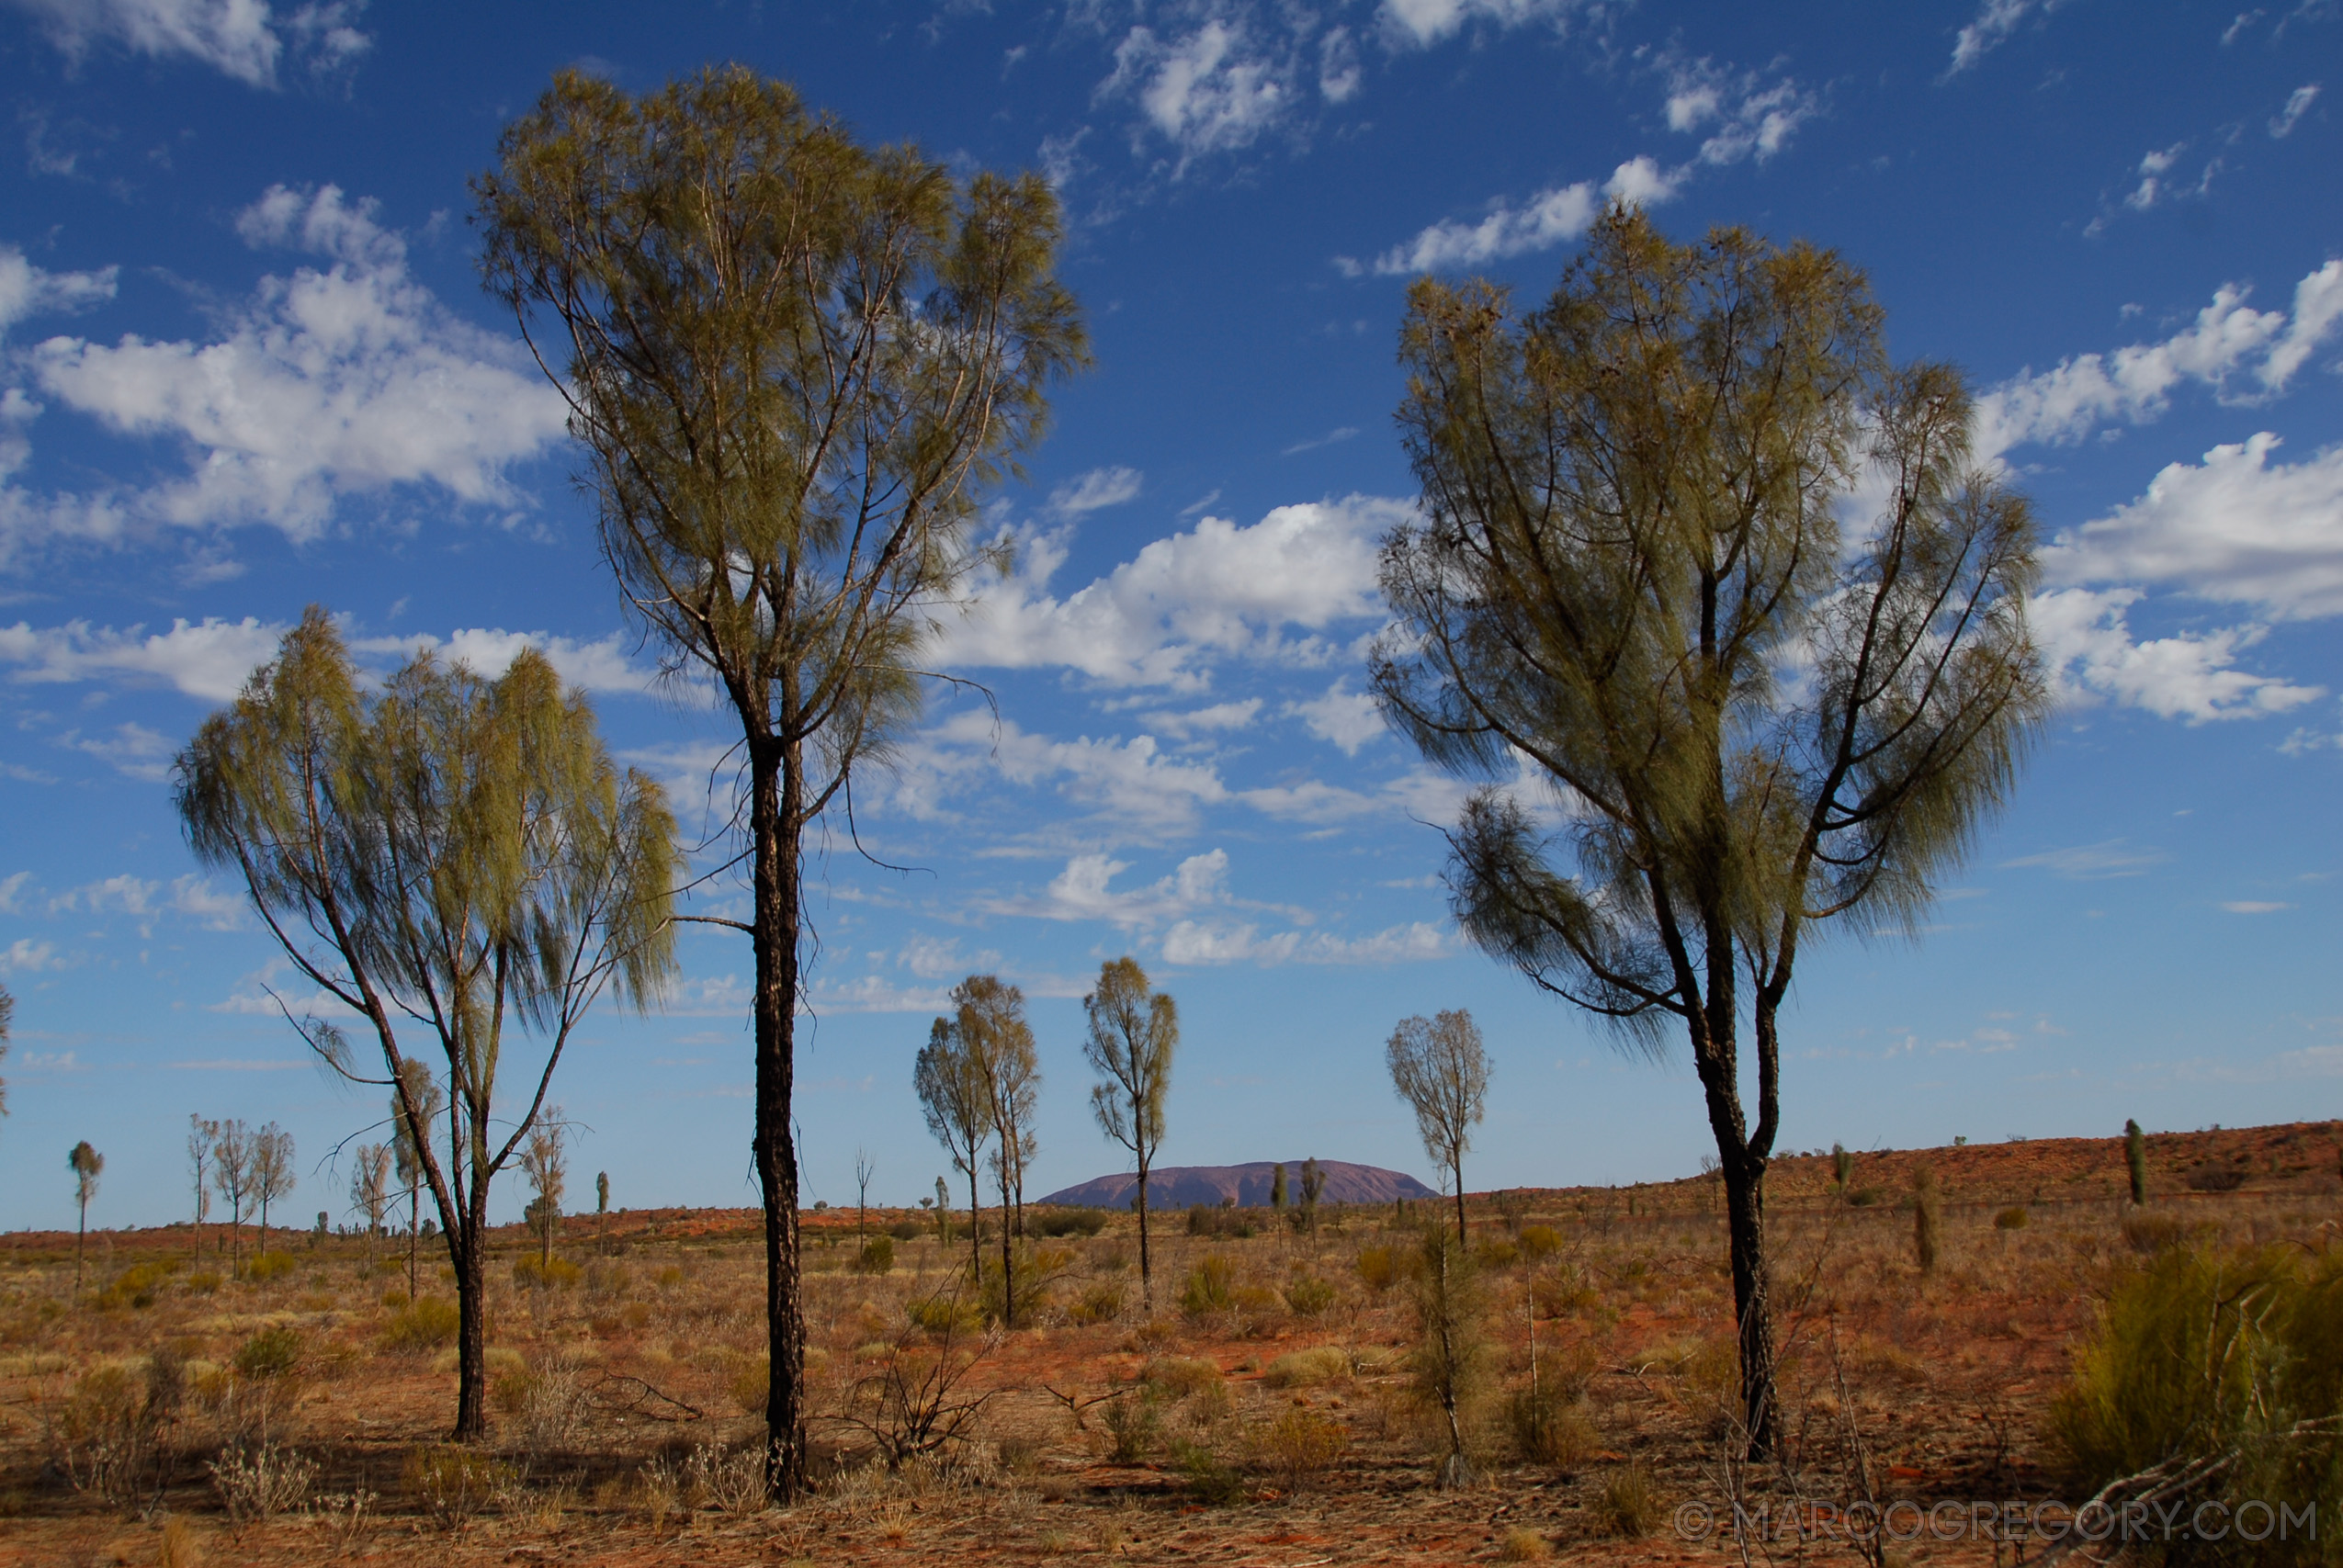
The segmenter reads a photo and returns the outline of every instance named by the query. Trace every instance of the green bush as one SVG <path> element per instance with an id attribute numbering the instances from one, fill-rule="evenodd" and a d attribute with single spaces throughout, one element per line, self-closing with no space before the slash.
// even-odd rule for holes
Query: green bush
<path id="1" fill-rule="evenodd" d="M 1205 1442 L 1174 1442 L 1171 1456 L 1194 1500 L 1208 1506 L 1227 1506 L 1241 1500 L 1245 1493 L 1244 1476 Z"/>
<path id="2" fill-rule="evenodd" d="M 1029 1216 L 1028 1225 L 1036 1234 L 1045 1237 L 1061 1237 L 1070 1235 L 1095 1236 L 1104 1229 L 1108 1216 L 1104 1211 L 1089 1208 L 1058 1208 Z"/>
<path id="3" fill-rule="evenodd" d="M 1533 1224 L 1523 1226 L 1516 1241 L 1522 1259 L 1533 1264 L 1560 1249 L 1562 1237 L 1556 1229 L 1547 1225 Z"/>
<path id="4" fill-rule="evenodd" d="M 1317 1316 L 1330 1309 L 1340 1300 L 1340 1292 L 1331 1282 L 1314 1275 L 1306 1275 L 1290 1281 L 1284 1293 L 1287 1307 L 1295 1314 L 1304 1316 Z"/>
<path id="5" fill-rule="evenodd" d="M 884 1233 L 868 1237 L 864 1243 L 857 1259 L 858 1270 L 866 1274 L 885 1275 L 892 1271 L 894 1265 L 894 1240 Z"/>
<path id="6" fill-rule="evenodd" d="M 2030 1222 L 2030 1213 L 2023 1205 L 2012 1205 L 1997 1212 L 1994 1222 L 1996 1229 L 2003 1231 L 2011 1231 L 2026 1228 Z"/>
<path id="7" fill-rule="evenodd" d="M 256 1255 L 242 1268 L 242 1277 L 254 1283 L 265 1283 L 291 1272 L 296 1267 L 294 1258 L 282 1251 L 271 1251 Z"/>
<path id="8" fill-rule="evenodd" d="M 1183 1314 L 1192 1317 L 1230 1310 L 1235 1304 L 1233 1263 L 1221 1254 L 1207 1254 L 1191 1268 L 1182 1291 L 1181 1304 Z"/>
<path id="9" fill-rule="evenodd" d="M 1350 1354 L 1338 1346 L 1321 1346 L 1276 1357 L 1264 1371 L 1262 1382 L 1271 1388 L 1307 1387 L 1349 1379 L 1352 1370 Z"/>
<path id="10" fill-rule="evenodd" d="M 2179 1497 L 2186 1517 L 2208 1502 L 2237 1506 L 2249 1499 L 2343 1519 L 2343 1435 L 2331 1427 L 2303 1432 L 2296 1425 L 2343 1414 L 2343 1251 L 2313 1258 L 2278 1247 L 2224 1251 L 2173 1247 L 2156 1256 L 2109 1300 L 2099 1330 L 2077 1362 L 2074 1377 L 2051 1407 L 2045 1428 L 2053 1461 L 2066 1480 L 2086 1494 L 2162 1464 L 2234 1458 L 2228 1468 Z M 2319 1562 L 2318 1542 L 2272 1539 L 2251 1544 L 2184 1540 L 2167 1547 L 2167 1562 Z"/>
<path id="11" fill-rule="evenodd" d="M 300 1333 L 288 1325 L 263 1329 L 251 1337 L 235 1353 L 232 1363 L 237 1372 L 246 1380 L 262 1381 L 289 1376 L 299 1369 L 305 1349 Z"/>
<path id="12" fill-rule="evenodd" d="M 1567 1380 L 1543 1376 L 1534 1392 L 1526 1382 L 1509 1395 L 1504 1413 L 1516 1452 L 1526 1462 L 1552 1467 L 1565 1472 L 1576 1471 L 1599 1447 L 1598 1434 L 1586 1404 L 1573 1397 Z"/>
<path id="13" fill-rule="evenodd" d="M 914 1325 L 931 1334 L 977 1331 L 982 1327 L 985 1314 L 979 1300 L 955 1292 L 941 1293 L 907 1303 L 906 1312 Z"/>
<path id="14" fill-rule="evenodd" d="M 384 1339 L 389 1348 L 397 1350 L 424 1350 L 449 1343 L 456 1338 L 459 1325 L 459 1309 L 456 1304 L 436 1297 L 425 1296 L 417 1301 L 393 1309 L 384 1328 Z"/>
<path id="15" fill-rule="evenodd" d="M 102 1310 L 146 1309 L 153 1305 L 166 1280 L 180 1269 L 179 1259 L 137 1263 L 123 1271 L 95 1297 L 96 1305 Z"/>
<path id="16" fill-rule="evenodd" d="M 525 1254 L 515 1259 L 513 1270 L 515 1283 L 522 1287 L 561 1290 L 575 1288 L 583 1278 L 583 1271 L 577 1264 L 558 1257 L 544 1261 L 536 1254 Z"/>
<path id="17" fill-rule="evenodd" d="M 1122 1314 L 1125 1304 L 1124 1288 L 1114 1280 L 1097 1280 L 1087 1286 L 1070 1311 L 1070 1316 L 1077 1325 L 1092 1325 L 1112 1321 Z"/>

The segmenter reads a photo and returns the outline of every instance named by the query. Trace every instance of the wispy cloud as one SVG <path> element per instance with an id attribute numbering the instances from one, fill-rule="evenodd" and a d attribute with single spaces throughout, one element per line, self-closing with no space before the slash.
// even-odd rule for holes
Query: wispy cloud
<path id="1" fill-rule="evenodd" d="M 2133 845 L 2119 838 L 2088 845 L 2052 850 L 1999 863 L 2006 868 L 2042 868 L 2068 880 L 2094 880 L 2140 875 L 2170 857 L 2161 850 Z"/>

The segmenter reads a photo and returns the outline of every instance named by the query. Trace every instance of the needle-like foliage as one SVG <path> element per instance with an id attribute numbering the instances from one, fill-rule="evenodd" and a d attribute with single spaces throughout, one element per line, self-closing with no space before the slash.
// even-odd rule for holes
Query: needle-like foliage
<path id="1" fill-rule="evenodd" d="M 672 891 L 681 873 L 673 818 L 655 780 L 614 767 L 583 694 L 566 693 L 549 661 L 527 649 L 495 681 L 420 653 L 377 694 L 364 694 L 332 622 L 313 606 L 233 705 L 207 721 L 177 761 L 177 808 L 199 859 L 240 873 L 261 919 L 300 973 L 363 1021 L 379 1046 L 380 1071 L 368 1070 L 339 1025 L 311 1016 L 292 1020 L 314 1051 L 348 1079 L 391 1087 L 402 1164 L 412 1157 L 437 1211 L 458 1282 L 459 1386 L 455 1436 L 467 1442 L 485 1434 L 485 1243 L 490 1184 L 536 1129 L 553 1073 L 576 1024 L 603 998 L 640 1006 L 662 990 L 673 971 Z M 504 1051 L 519 1036 L 539 1045 L 518 1112 L 495 1113 Z M 410 1027 L 430 1041 L 449 1108 L 439 1121 L 433 1072 L 401 1043 Z"/>
<path id="2" fill-rule="evenodd" d="M 1140 1268 L 1145 1303 L 1152 1313 L 1148 1187 L 1151 1165 L 1165 1133 L 1165 1107 L 1179 1035 L 1176 1004 L 1170 995 L 1153 991 L 1142 967 L 1128 955 L 1103 963 L 1097 988 L 1083 999 L 1090 1030 L 1083 1047 L 1085 1057 L 1102 1078 L 1091 1089 L 1093 1112 L 1106 1135 L 1131 1150 L 1136 1162 Z"/>
<path id="3" fill-rule="evenodd" d="M 705 681 L 741 728 L 740 806 L 753 895 L 756 1164 L 765 1207 L 769 1361 L 767 1482 L 785 1498 L 806 1485 L 798 1171 L 790 1111 L 805 919 L 801 867 L 807 827 L 850 798 L 855 770 L 884 761 L 922 701 L 921 649 L 986 551 L 973 539 L 981 493 L 1041 432 L 1047 385 L 1082 360 L 1085 342 L 1074 302 L 1051 272 L 1061 227 L 1055 194 L 1040 176 L 956 178 L 913 147 L 866 148 L 778 83 L 733 67 L 707 72 L 642 97 L 568 71 L 504 136 L 498 168 L 475 182 L 487 286 L 508 304 L 565 398 L 600 506 L 602 547 L 628 604 L 662 647 L 671 673 Z"/>
<path id="4" fill-rule="evenodd" d="M 2009 792 L 2020 756 L 2049 700 L 2024 611 L 2037 567 L 2028 503 L 1971 459 L 1969 398 L 1958 370 L 1940 363 L 1890 367 L 1867 283 L 1835 254 L 1727 230 L 1678 247 L 1638 212 L 1614 209 L 1545 308 L 1523 318 L 1496 286 L 1421 280 L 1412 289 L 1400 352 L 1410 383 L 1398 416 L 1422 490 L 1423 515 L 1386 540 L 1381 581 L 1395 618 L 1372 663 L 1385 714 L 1436 763 L 1483 783 L 1451 835 L 1450 892 L 1460 925 L 1483 949 L 1657 1053 L 1676 1023 L 1688 1036 L 1726 1186 L 1748 1431 L 1760 1450 L 1773 1438 L 1772 1346 L 1764 1297 L 1761 1180 L 1778 1127 L 1778 1010 L 1816 921 L 1913 932 L 1937 883 Z M 1744 1112 L 1739 1047 L 1744 1021 L 1755 1040 L 1757 1116 Z"/>

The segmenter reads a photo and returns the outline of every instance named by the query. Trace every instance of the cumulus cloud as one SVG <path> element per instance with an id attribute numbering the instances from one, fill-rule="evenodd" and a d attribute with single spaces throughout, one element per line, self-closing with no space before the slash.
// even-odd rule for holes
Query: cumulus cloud
<path id="1" fill-rule="evenodd" d="M 1302 718 L 1310 734 L 1341 749 L 1347 755 L 1355 755 L 1363 746 L 1387 733 L 1379 707 L 1372 695 L 1350 689 L 1347 676 L 1338 680 L 1319 697 L 1288 705 L 1287 713 Z"/>
<path id="2" fill-rule="evenodd" d="M 458 320 L 407 273 L 403 241 L 377 222 L 372 202 L 351 203 L 331 185 L 311 191 L 274 187 L 239 220 L 239 230 L 255 245 L 287 244 L 324 257 L 329 265 L 266 278 L 219 341 L 202 344 L 126 337 L 110 346 L 72 337 L 54 337 L 31 350 L 31 370 L 43 391 L 124 435 L 167 437 L 184 444 L 188 471 L 139 495 L 19 515 L 17 527 L 117 536 L 137 519 L 186 527 L 263 522 L 303 540 L 328 527 L 338 498 L 424 483 L 466 503 L 518 505 L 504 470 L 551 446 L 564 432 L 563 404 L 508 344 Z"/>
<path id="3" fill-rule="evenodd" d="M 2127 623 L 2127 611 L 2145 596 L 2142 590 L 2070 588 L 2037 594 L 2029 604 L 2029 624 L 2061 686 L 2062 700 L 2077 706 L 2110 701 L 2193 724 L 2282 713 L 2316 699 L 2323 690 L 2237 668 L 2238 656 L 2266 637 L 2267 627 L 2252 625 L 2136 640 Z"/>
<path id="4" fill-rule="evenodd" d="M 234 697 L 254 671 L 274 656 L 286 627 L 248 617 L 232 622 L 209 617 L 198 624 L 176 618 L 169 631 L 144 635 L 138 625 L 120 631 L 76 619 L 61 626 L 37 629 L 23 622 L 0 629 L 0 663 L 14 665 L 8 679 L 19 684 L 70 683 L 109 678 L 167 684 L 190 696 L 222 703 Z"/>
<path id="5" fill-rule="evenodd" d="M 1214 766 L 1205 761 L 1185 761 L 1163 756 L 1154 737 L 1050 739 L 977 710 L 955 716 L 906 747 L 898 762 L 889 798 L 895 807 L 917 817 L 946 816 L 945 796 L 993 777 L 1024 788 L 1050 788 L 1112 824 L 1118 838 L 1157 840 L 1194 829 L 1201 807 L 1228 801 L 1231 795 Z"/>
<path id="6" fill-rule="evenodd" d="M 1263 934 L 1254 923 L 1182 920 L 1166 931 L 1160 945 L 1162 960 L 1172 964 L 1199 966 L 1248 963 L 1264 966 L 1290 964 L 1341 965 L 1385 964 L 1440 958 L 1450 950 L 1443 930 L 1428 922 L 1411 922 L 1353 940 L 1320 931 L 1283 931 Z"/>
<path id="7" fill-rule="evenodd" d="M 123 914 L 142 919 L 170 912 L 187 917 L 212 931 L 227 931 L 242 927 L 246 905 L 242 897 L 215 889 L 207 877 L 184 874 L 168 884 L 124 874 L 84 885 L 51 897 L 48 904 L 51 914 Z"/>
<path id="8" fill-rule="evenodd" d="M 959 619 L 945 623 L 941 658 L 955 668 L 1067 666 L 1107 683 L 1194 689 L 1205 684 L 1213 660 L 1239 657 L 1300 663 L 1323 662 L 1334 650 L 1319 635 L 1292 637 L 1289 627 L 1318 635 L 1341 621 L 1377 616 L 1376 562 L 1379 536 L 1411 513 L 1411 502 L 1387 498 L 1353 497 L 1276 508 L 1250 527 L 1206 514 L 1191 529 L 1150 543 L 1109 574 L 1060 599 L 1048 592 L 1049 580 L 1067 557 L 1065 536 L 1049 535 L 1032 541 L 1014 574 L 987 586 Z"/>
<path id="9" fill-rule="evenodd" d="M 2163 150 L 2151 150 L 2144 154 L 2134 173 L 2139 176 L 2139 183 L 2124 198 L 2125 204 L 2136 210 L 2148 210 L 2167 193 L 2166 178 L 2187 146 L 2184 141 Z"/>
<path id="10" fill-rule="evenodd" d="M 2278 115 L 2268 122 L 2268 133 L 2274 139 L 2282 139 L 2288 136 L 2318 97 L 2322 87 L 2317 84 L 2309 84 L 2294 90 Z"/>
<path id="11" fill-rule="evenodd" d="M 1566 25 L 1572 13 L 1584 7 L 1586 0 L 1384 0 L 1380 13 L 1387 38 L 1399 44 L 1427 47 L 1445 39 L 1478 21 L 1508 28 L 1532 23 L 1544 23 L 1558 28 Z"/>
<path id="12" fill-rule="evenodd" d="M 36 17 L 53 44 L 77 64 L 99 44 L 110 44 L 155 59 L 187 57 L 258 88 L 277 85 L 279 63 L 289 53 L 313 71 L 332 71 L 368 51 L 373 39 L 355 26 L 364 0 L 304 5 L 280 16 L 264 0 L 7 0 L 13 6 Z"/>
<path id="13" fill-rule="evenodd" d="M 0 333 L 24 319 L 37 314 L 79 310 L 112 299 L 116 293 L 119 269 L 111 266 L 94 271 L 50 272 L 32 264 L 15 246 L 0 245 Z"/>
<path id="14" fill-rule="evenodd" d="M 2043 553 L 2046 574 L 2058 582 L 2116 581 L 2166 585 L 2216 602 L 2247 604 L 2275 618 L 2303 619 L 2343 615 L 2343 446 L 2331 447 L 2294 465 L 2269 461 L 2281 438 L 2263 431 L 2244 443 L 2216 446 L 2196 465 L 2176 462 L 2161 469 L 2140 498 L 2064 536 Z"/>
<path id="15" fill-rule="evenodd" d="M 2292 310 L 2257 310 L 2247 303 L 2250 289 L 2225 283 L 2187 327 L 2160 341 L 2068 357 L 2048 371 L 2025 370 L 1991 389 L 1977 400 L 1975 436 L 1977 456 L 1989 462 L 2020 445 L 2073 443 L 2111 420 L 2141 424 L 2165 412 L 2171 391 L 2187 381 L 2202 384 L 2230 400 L 2282 392 L 2306 360 L 2343 325 L 2343 262 L 2331 261 L 2296 284 Z"/>
<path id="16" fill-rule="evenodd" d="M 2038 12 L 2045 16 L 2058 7 L 2059 0 L 1986 0 L 1975 19 L 1959 29 L 1947 75 L 1958 73 L 1975 65 L 1984 56 L 2008 39 L 2029 16 Z"/>
<path id="17" fill-rule="evenodd" d="M 1259 697 L 1212 705 L 1202 708 L 1180 712 L 1154 711 L 1144 716 L 1149 728 L 1183 740 L 1203 734 L 1242 729 L 1251 727 L 1263 705 L 1263 700 Z"/>
<path id="18" fill-rule="evenodd" d="M 1181 38 L 1160 38 L 1150 27 L 1134 26 L 1116 48 L 1115 72 L 1095 90 L 1098 99 L 1126 97 L 1138 102 L 1145 125 L 1177 149 L 1179 172 L 1196 157 L 1244 149 L 1285 117 L 1299 98 L 1296 55 L 1291 47 L 1264 48 L 1252 39 L 1245 21 L 1213 17 Z"/>
<path id="19" fill-rule="evenodd" d="M 1139 494 L 1144 476 L 1138 470 L 1119 466 L 1093 469 L 1051 491 L 1047 510 L 1056 518 L 1071 521 L 1092 512 L 1126 503 Z"/>
<path id="20" fill-rule="evenodd" d="M 126 722 L 103 732 L 85 736 L 78 729 L 68 730 L 57 739 L 56 745 L 96 757 L 128 776 L 150 783 L 161 783 L 169 776 L 170 761 L 176 749 L 171 739 L 158 731 L 134 722 Z"/>
<path id="21" fill-rule="evenodd" d="M 1037 898 L 996 901 L 991 907 L 996 911 L 1066 921 L 1099 919 L 1125 931 L 1152 927 L 1202 907 L 1227 902 L 1226 876 L 1229 862 L 1225 851 L 1217 849 L 1183 860 L 1174 872 L 1146 886 L 1124 889 L 1111 887 L 1112 880 L 1130 864 L 1100 852 L 1073 856 Z"/>
<path id="22" fill-rule="evenodd" d="M 1590 181 L 1543 190 L 1518 208 L 1500 200 L 1476 223 L 1448 219 L 1421 230 L 1415 237 L 1375 256 L 1371 267 L 1377 276 L 1410 275 L 1467 267 L 1524 253 L 1551 248 L 1581 236 L 1590 225 L 1598 209 L 1595 189 Z"/>
<path id="23" fill-rule="evenodd" d="M 1819 98 L 1788 75 L 1769 81 L 1761 72 L 1717 65 L 1708 57 L 1691 59 L 1670 51 L 1654 60 L 1667 78 L 1665 114 L 1670 129 L 1688 135 L 1706 132 L 1697 156 L 1702 163 L 1720 167 L 1753 157 L 1761 164 L 1782 152 L 1803 123 L 1820 111 Z M 1664 200 L 1674 189 L 1672 182 L 1658 199 Z"/>
<path id="24" fill-rule="evenodd" d="M 0 665 L 12 665 L 7 679 L 17 684 L 61 684 L 108 681 L 167 685 L 195 698 L 218 703 L 233 699 L 255 671 L 274 658 L 287 626 L 247 616 L 235 622 L 210 616 L 197 624 L 177 618 L 168 631 L 147 634 L 140 625 L 119 630 L 76 620 L 56 627 L 0 626 Z M 389 662 L 425 648 L 490 676 L 500 675 L 525 645 L 539 649 L 567 682 L 601 693 L 642 693 L 652 685 L 655 673 L 630 663 L 621 632 L 593 640 L 499 628 L 464 628 L 444 637 L 430 634 L 358 637 L 349 643 L 353 654 Z"/>

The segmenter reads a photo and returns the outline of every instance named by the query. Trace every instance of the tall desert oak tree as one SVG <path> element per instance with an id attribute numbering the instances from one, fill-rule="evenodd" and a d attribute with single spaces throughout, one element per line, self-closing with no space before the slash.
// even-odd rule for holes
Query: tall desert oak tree
<path id="1" fill-rule="evenodd" d="M 367 1068 L 340 1025 L 314 1016 L 289 1017 L 324 1062 L 351 1081 L 390 1086 L 402 1141 L 436 1207 L 459 1295 L 458 1440 L 485 1435 L 485 1249 L 490 1184 L 538 1128 L 548 1088 L 575 1026 L 600 998 L 645 1005 L 673 976 L 672 890 L 683 873 L 674 820 L 656 780 L 615 769 L 583 694 L 565 692 L 549 661 L 526 649 L 493 682 L 419 653 L 376 694 L 362 694 L 338 634 L 314 606 L 231 707 L 209 718 L 176 761 L 177 807 L 198 859 L 240 873 L 257 913 L 298 970 L 375 1036 L 381 1069 Z M 526 1039 L 538 1047 L 518 1112 L 495 1101 L 504 1050 Z M 408 1053 L 401 1031 L 429 1041 L 435 1063 Z"/>
<path id="2" fill-rule="evenodd" d="M 1151 1164 L 1165 1134 L 1165 1108 L 1179 1035 L 1176 1004 L 1170 995 L 1153 991 L 1144 971 L 1135 959 L 1126 956 L 1103 963 L 1097 988 L 1083 998 L 1090 1029 L 1083 1046 L 1085 1057 L 1101 1077 L 1091 1089 L 1093 1114 L 1107 1135 L 1131 1151 L 1136 1163 L 1139 1253 L 1143 1294 L 1149 1312 L 1152 1308 L 1148 1190 Z"/>
<path id="3" fill-rule="evenodd" d="M 1866 279 L 1832 253 L 1726 230 L 1679 247 L 1637 212 L 1613 209 L 1545 309 L 1522 318 L 1494 285 L 1417 282 L 1400 341 L 1410 384 L 1398 417 L 1422 491 L 1422 516 L 1386 539 L 1380 577 L 1395 621 L 1373 658 L 1373 682 L 1387 716 L 1435 762 L 1481 784 L 1450 836 L 1449 887 L 1459 923 L 1483 949 L 1657 1053 L 1673 1019 L 1687 1034 L 1726 1187 L 1747 1440 L 1760 1454 L 1776 1441 L 1773 1341 L 1767 1304 L 1762 1183 L 1779 1123 L 1779 1014 L 1801 942 L 1820 921 L 1913 932 L 1934 888 L 2006 795 L 2049 698 L 2024 609 L 2037 565 L 2029 504 L 1971 460 L 1969 394 L 1951 366 L 1890 366 Z M 1756 1121 L 1746 1115 L 1740 1051 L 1745 1024 L 1756 1054 Z M 1538 814 L 1506 784 L 1520 769 L 1559 809 Z"/>
<path id="4" fill-rule="evenodd" d="M 980 494 L 1042 431 L 1047 386 L 1083 361 L 1086 342 L 1073 299 L 1052 275 L 1061 222 L 1054 193 L 1038 175 L 961 181 L 911 147 L 866 148 L 782 85 L 738 67 L 710 71 L 640 97 L 570 72 L 504 135 L 498 168 L 475 181 L 486 286 L 506 302 L 563 397 L 600 505 L 601 545 L 628 604 L 664 650 L 669 671 L 703 677 L 739 726 L 753 918 L 741 923 L 754 946 L 754 1157 L 765 1212 L 769 1372 L 767 1474 L 774 1494 L 794 1496 L 806 1485 L 798 1181 L 789 1109 L 803 967 L 805 833 L 832 806 L 850 815 L 855 770 L 883 761 L 922 697 L 920 655 L 935 620 L 990 552 L 974 540 Z"/>

